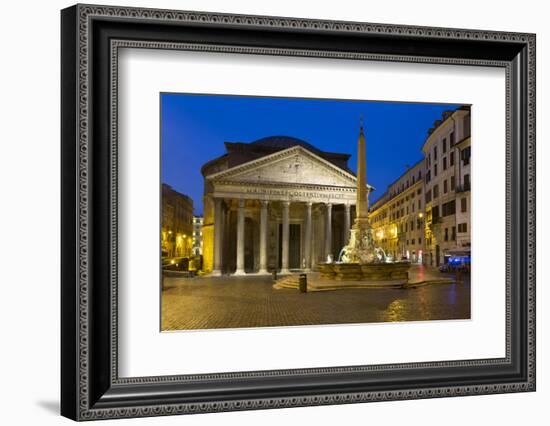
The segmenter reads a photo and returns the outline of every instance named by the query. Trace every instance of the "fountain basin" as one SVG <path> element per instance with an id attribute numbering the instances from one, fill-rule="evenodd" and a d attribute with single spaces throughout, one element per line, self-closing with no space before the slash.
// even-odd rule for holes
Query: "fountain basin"
<path id="1" fill-rule="evenodd" d="M 370 263 L 366 264 L 352 263 L 319 263 L 318 265 L 321 279 L 341 281 L 386 281 L 401 280 L 408 281 L 408 271 L 410 267 L 410 262 L 394 262 L 392 263 Z"/>

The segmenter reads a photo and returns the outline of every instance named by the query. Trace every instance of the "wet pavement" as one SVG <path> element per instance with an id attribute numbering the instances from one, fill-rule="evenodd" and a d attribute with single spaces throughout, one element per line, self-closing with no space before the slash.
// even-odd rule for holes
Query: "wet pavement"
<path id="1" fill-rule="evenodd" d="M 398 289 L 391 288 L 359 289 L 349 289 L 321 292 L 301 293 L 293 289 L 273 289 L 272 276 L 252 277 L 228 277 L 165 278 L 162 296 L 162 330 L 177 330 L 309 325 L 433 320 L 470 319 L 470 284 L 468 276 L 464 276 L 461 283 L 427 285 L 416 288 Z M 410 276 L 443 276 L 435 270 L 416 266 Z"/>

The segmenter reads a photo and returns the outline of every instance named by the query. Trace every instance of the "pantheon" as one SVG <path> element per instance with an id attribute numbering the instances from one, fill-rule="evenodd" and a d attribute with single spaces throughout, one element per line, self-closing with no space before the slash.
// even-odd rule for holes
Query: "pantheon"
<path id="1" fill-rule="evenodd" d="M 323 152 L 305 141 L 289 136 L 271 136 L 249 143 L 225 142 L 226 153 L 204 164 L 201 170 L 204 180 L 203 270 L 213 275 L 228 274 L 240 275 L 249 274 L 264 274 L 276 270 L 283 274 L 298 270 L 315 270 L 317 263 L 331 258 L 336 259 L 349 237 L 349 230 L 355 214 L 356 190 L 356 175 L 347 167 L 350 154 L 344 153 Z M 374 189 L 367 185 L 368 193 Z"/>

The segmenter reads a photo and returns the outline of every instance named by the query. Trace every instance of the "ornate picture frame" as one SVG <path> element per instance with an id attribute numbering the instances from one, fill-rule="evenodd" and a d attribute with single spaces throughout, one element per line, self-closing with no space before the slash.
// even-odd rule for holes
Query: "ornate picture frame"
<path id="1" fill-rule="evenodd" d="M 75 420 L 85 420 L 257 409 L 531 391 L 535 388 L 535 35 L 518 33 L 254 16 L 87 5 L 76 5 L 61 12 L 62 88 L 62 152 L 62 267 L 61 300 L 62 339 L 61 414 Z M 506 71 L 506 356 L 502 358 L 395 364 L 336 366 L 321 368 L 122 378 L 118 375 L 117 216 L 118 189 L 117 182 L 117 127 L 118 49 L 123 47 L 218 52 L 359 60 L 499 67 Z"/>

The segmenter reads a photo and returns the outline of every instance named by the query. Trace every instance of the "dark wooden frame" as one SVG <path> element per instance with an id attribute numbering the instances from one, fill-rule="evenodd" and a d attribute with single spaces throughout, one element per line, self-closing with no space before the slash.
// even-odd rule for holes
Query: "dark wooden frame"
<path id="1" fill-rule="evenodd" d="M 535 35 L 527 34 L 298 19 L 80 5 L 61 11 L 62 85 L 62 213 L 61 354 L 61 414 L 75 420 L 237 410 L 510 392 L 535 390 Z M 507 218 L 507 347 L 506 358 L 371 366 L 329 366 L 321 369 L 283 370 L 187 376 L 119 378 L 117 373 L 116 202 L 116 51 L 121 46 L 173 49 L 186 48 L 272 55 L 339 57 L 346 59 L 459 64 L 505 67 L 507 77 L 507 166 L 506 170 Z"/>

